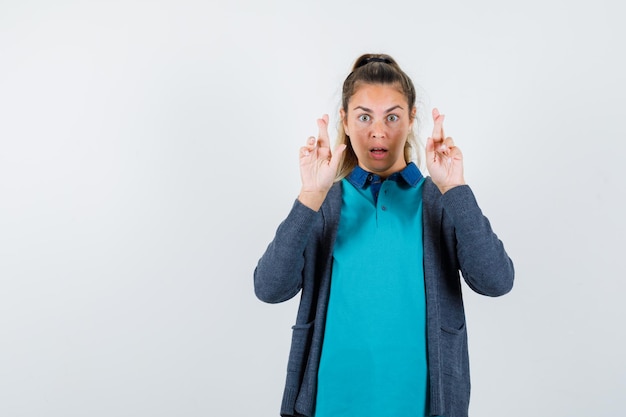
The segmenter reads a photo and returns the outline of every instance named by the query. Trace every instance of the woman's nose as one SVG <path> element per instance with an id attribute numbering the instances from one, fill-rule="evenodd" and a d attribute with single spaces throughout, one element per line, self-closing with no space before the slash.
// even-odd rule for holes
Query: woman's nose
<path id="1" fill-rule="evenodd" d="M 380 138 L 384 138 L 385 134 L 384 133 L 384 125 L 381 121 L 377 121 L 372 124 L 372 137 L 380 139 Z"/>

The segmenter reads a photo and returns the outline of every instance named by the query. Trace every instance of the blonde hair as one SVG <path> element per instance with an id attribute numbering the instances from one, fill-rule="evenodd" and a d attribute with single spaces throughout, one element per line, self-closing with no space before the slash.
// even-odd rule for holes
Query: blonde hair
<path id="1" fill-rule="evenodd" d="M 409 108 L 409 116 L 413 117 L 413 110 L 416 106 L 416 90 L 412 81 L 408 76 L 399 66 L 393 58 L 385 54 L 364 54 L 355 61 L 351 72 L 344 81 L 342 91 L 341 107 L 347 115 L 349 100 L 363 84 L 381 84 L 397 86 L 399 91 L 406 97 Z M 350 139 L 346 134 L 343 125 L 343 121 L 339 121 L 337 143 L 347 145 L 339 163 L 336 180 L 340 180 L 349 174 L 359 162 L 351 144 Z M 406 140 L 404 151 L 405 162 L 409 163 L 415 158 L 419 166 L 420 160 L 419 142 L 415 131 L 411 130 Z"/>

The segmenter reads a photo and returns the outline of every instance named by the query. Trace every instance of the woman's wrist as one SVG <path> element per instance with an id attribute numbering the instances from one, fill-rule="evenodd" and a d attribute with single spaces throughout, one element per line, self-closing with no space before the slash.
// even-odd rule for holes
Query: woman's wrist
<path id="1" fill-rule="evenodd" d="M 455 184 L 454 185 L 438 186 L 439 189 L 442 195 L 446 193 L 448 191 L 459 186 L 466 185 L 464 182 L 463 183 Z"/>
<path id="2" fill-rule="evenodd" d="M 327 195 L 328 191 L 311 191 L 301 190 L 300 195 L 299 193 L 298 199 L 302 204 L 310 208 L 315 211 L 319 210 Z"/>

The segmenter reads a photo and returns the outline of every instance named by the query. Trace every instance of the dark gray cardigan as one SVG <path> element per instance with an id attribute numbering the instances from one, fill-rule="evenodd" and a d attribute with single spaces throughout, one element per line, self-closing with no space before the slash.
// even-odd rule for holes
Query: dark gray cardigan
<path id="1" fill-rule="evenodd" d="M 501 242 L 492 230 L 489 221 L 483 215 L 470 188 L 466 186 L 455 187 L 443 195 L 428 176 L 423 189 L 424 268 L 427 309 L 427 337 L 430 403 L 430 414 L 448 417 L 466 417 L 468 413 L 470 389 L 468 346 L 459 270 L 469 287 L 478 293 L 490 296 L 503 295 L 512 289 L 515 270 Z M 282 416 L 312 416 L 314 412 L 318 372 L 329 297 L 334 244 L 337 232 L 342 200 L 342 186 L 339 181 L 331 189 L 320 210 L 316 213 L 296 200 L 286 219 L 280 224 L 273 240 L 259 261 L 254 273 L 254 291 L 260 300 L 271 303 L 285 302 L 301 291 L 301 298 L 293 334 L 281 411 Z"/>

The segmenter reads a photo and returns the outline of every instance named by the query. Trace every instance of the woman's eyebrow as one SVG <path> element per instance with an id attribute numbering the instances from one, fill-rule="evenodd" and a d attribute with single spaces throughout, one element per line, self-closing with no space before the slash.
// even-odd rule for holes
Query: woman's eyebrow
<path id="1" fill-rule="evenodd" d="M 385 113 L 388 113 L 396 109 L 402 109 L 404 108 L 400 105 L 395 105 L 385 111 Z M 352 110 L 356 110 L 360 109 L 366 112 L 371 113 L 372 111 L 371 109 L 361 106 L 357 106 Z"/>
<path id="2" fill-rule="evenodd" d="M 388 113 L 392 111 L 397 109 L 401 109 L 402 111 L 403 107 L 399 105 L 396 105 L 386 110 L 385 113 Z"/>

